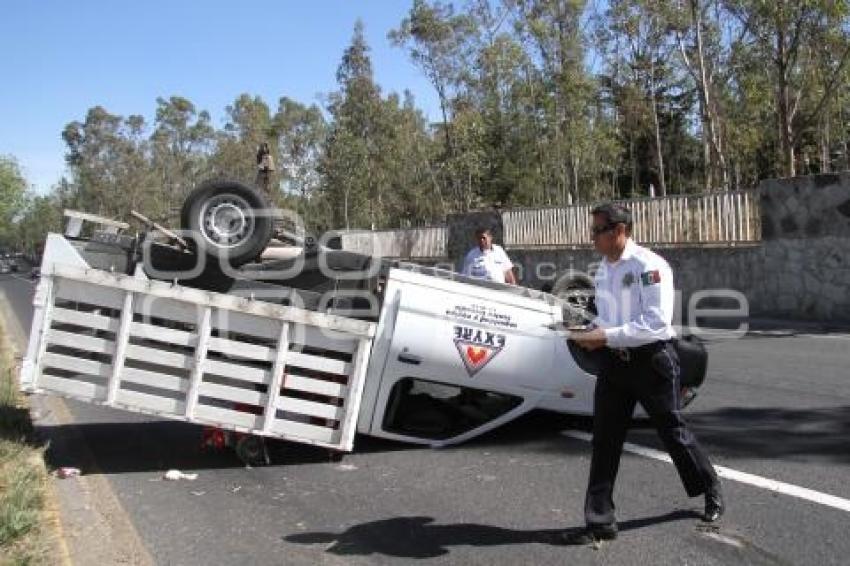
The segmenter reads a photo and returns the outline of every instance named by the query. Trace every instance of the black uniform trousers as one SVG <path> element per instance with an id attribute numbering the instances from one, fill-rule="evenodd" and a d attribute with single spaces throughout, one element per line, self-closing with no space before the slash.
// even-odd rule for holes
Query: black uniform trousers
<path id="1" fill-rule="evenodd" d="M 592 453 L 592 459 L 585 505 L 585 519 L 589 526 L 614 524 L 615 520 L 613 490 L 627 431 L 637 402 L 643 406 L 675 465 L 687 494 L 692 497 L 704 493 L 718 482 L 716 474 L 705 453 L 681 416 L 680 405 L 679 361 L 673 342 L 665 341 L 620 351 L 605 348 L 602 353 L 601 371 L 595 387 Z"/>

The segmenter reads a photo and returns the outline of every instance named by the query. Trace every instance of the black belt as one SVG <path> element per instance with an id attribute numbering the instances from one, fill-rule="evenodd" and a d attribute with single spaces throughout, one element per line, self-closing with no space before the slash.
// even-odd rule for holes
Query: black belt
<path id="1" fill-rule="evenodd" d="M 644 345 L 633 347 L 616 348 L 608 347 L 607 349 L 617 358 L 624 362 L 628 362 L 636 358 L 656 353 L 662 348 L 673 341 L 673 339 L 669 339 L 667 340 L 656 341 Z"/>

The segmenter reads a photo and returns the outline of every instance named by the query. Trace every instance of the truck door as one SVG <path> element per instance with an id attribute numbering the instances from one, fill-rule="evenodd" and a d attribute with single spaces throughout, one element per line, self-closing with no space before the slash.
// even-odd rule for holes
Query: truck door
<path id="1" fill-rule="evenodd" d="M 543 302 L 502 289 L 401 270 L 392 270 L 389 274 L 386 297 L 395 311 L 379 324 L 378 334 L 391 332 L 382 348 L 377 346 L 366 383 L 380 383 L 373 395 L 373 411 L 369 433 L 375 436 L 434 445 L 443 445 L 464 441 L 514 419 L 537 405 L 542 395 L 557 388 L 553 375 L 557 336 L 545 327 L 553 322 L 553 307 Z"/>

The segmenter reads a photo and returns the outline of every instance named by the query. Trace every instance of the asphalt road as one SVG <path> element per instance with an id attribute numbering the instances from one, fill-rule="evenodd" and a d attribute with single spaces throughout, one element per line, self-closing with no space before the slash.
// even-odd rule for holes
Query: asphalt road
<path id="1" fill-rule="evenodd" d="M 588 421 L 543 413 L 532 414 L 473 442 L 449 449 L 431 450 L 358 437 L 355 453 L 333 463 L 324 451 L 296 445 L 274 445 L 271 467 L 244 469 L 232 455 L 200 453 L 198 427 L 160 420 L 69 401 L 76 442 L 85 442 L 97 465 L 88 472 L 104 474 L 152 557 L 160 564 L 388 564 L 420 562 L 441 564 L 845 564 L 850 561 L 850 511 L 729 479 L 723 482 L 729 510 L 717 528 L 700 525 L 701 499 L 687 499 L 671 464 L 630 453 L 624 455 L 616 492 L 621 538 L 595 548 L 558 546 L 553 536 L 559 529 L 582 525 L 582 508 L 589 461 L 589 443 L 570 435 L 588 428 Z M 779 332 L 711 342 L 709 378 L 688 414 L 691 424 L 716 464 L 850 501 L 850 335 Z M 0 275 L 0 289 L 23 327 L 30 327 L 31 284 Z M 652 430 L 638 427 L 630 432 L 629 441 L 643 447 L 660 448 Z M 162 472 L 171 468 L 199 473 L 196 481 L 162 482 Z M 75 466 L 77 454 L 72 448 L 48 454 L 55 466 Z M 48 435 L 67 436 L 70 430 L 48 431 Z"/>

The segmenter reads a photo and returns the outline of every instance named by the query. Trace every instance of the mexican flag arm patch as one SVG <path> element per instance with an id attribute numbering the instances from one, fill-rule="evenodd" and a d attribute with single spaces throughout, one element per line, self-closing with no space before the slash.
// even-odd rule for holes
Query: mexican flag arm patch
<path id="1" fill-rule="evenodd" d="M 641 281 L 643 286 L 653 285 L 661 282 L 661 275 L 659 270 L 652 270 L 641 273 Z"/>

